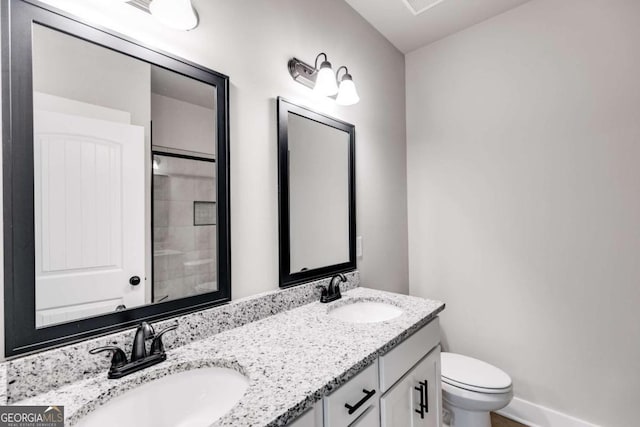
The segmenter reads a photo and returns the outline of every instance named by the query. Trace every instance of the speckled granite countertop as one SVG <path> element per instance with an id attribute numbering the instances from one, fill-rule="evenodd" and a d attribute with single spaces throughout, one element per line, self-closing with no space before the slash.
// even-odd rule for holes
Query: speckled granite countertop
<path id="1" fill-rule="evenodd" d="M 343 294 L 343 299 L 329 304 L 311 303 L 192 343 L 167 352 L 167 361 L 119 380 L 108 380 L 105 373 L 95 378 L 83 380 L 17 403 L 21 404 L 64 405 L 68 424 L 72 425 L 82 417 L 110 399 L 142 383 L 171 373 L 204 366 L 224 366 L 237 369 L 250 379 L 249 388 L 239 403 L 213 426 L 280 426 L 290 422 L 323 396 L 347 381 L 374 360 L 431 320 L 444 308 L 444 303 L 364 288 L 356 288 Z M 342 322 L 326 315 L 328 310 L 355 300 L 368 300 L 386 302 L 400 307 L 404 312 L 400 317 L 384 322 L 359 324 Z"/>

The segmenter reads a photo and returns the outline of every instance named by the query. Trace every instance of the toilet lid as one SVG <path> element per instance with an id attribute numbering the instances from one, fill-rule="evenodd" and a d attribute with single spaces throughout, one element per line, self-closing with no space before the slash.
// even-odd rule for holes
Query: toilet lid
<path id="1" fill-rule="evenodd" d="M 503 371 L 485 362 L 469 357 L 453 353 L 442 352 L 441 355 L 441 372 L 442 380 L 451 385 L 456 386 L 474 391 L 501 392 L 510 388 L 512 384 L 511 378 Z"/>

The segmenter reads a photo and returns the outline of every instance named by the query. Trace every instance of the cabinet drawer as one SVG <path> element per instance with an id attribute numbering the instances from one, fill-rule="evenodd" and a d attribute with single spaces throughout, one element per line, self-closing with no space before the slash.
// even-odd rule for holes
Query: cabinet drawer
<path id="1" fill-rule="evenodd" d="M 351 379 L 330 395 L 324 398 L 324 423 L 325 427 L 345 427 L 351 424 L 362 414 L 372 406 L 378 407 L 377 403 L 380 396 L 378 385 L 378 360 Z M 359 408 L 354 410 L 349 415 L 349 410 L 344 404 Z"/>
<path id="2" fill-rule="evenodd" d="M 437 317 L 416 332 L 404 341 L 387 353 L 379 358 L 380 390 L 383 394 L 392 386 L 420 360 L 440 343 L 440 335 L 439 318 Z"/>
<path id="3" fill-rule="evenodd" d="M 380 427 L 380 420 L 379 407 L 377 404 L 371 406 L 354 422 L 348 427 Z"/>

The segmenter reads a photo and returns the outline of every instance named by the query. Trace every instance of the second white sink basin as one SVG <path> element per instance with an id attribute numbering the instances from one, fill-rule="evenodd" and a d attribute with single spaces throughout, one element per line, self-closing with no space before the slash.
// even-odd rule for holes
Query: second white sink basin
<path id="1" fill-rule="evenodd" d="M 209 426 L 229 411 L 241 399 L 249 385 L 249 379 L 233 369 L 214 367 L 207 367 L 173 374 L 145 383 L 114 398 L 79 421 L 76 425 L 82 427 L 202 427 Z"/>
<path id="2" fill-rule="evenodd" d="M 399 316 L 404 312 L 401 309 L 393 305 L 387 303 L 372 301 L 356 301 L 354 302 L 345 304 L 330 310 L 328 315 L 334 318 L 344 321 L 354 323 L 370 323 L 390 320 Z"/>

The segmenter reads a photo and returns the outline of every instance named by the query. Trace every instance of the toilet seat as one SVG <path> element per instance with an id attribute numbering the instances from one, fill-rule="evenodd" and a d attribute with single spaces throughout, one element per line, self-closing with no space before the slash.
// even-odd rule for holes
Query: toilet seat
<path id="1" fill-rule="evenodd" d="M 456 387 L 465 390 L 478 393 L 493 394 L 500 394 L 507 393 L 511 390 L 511 386 L 500 389 L 485 388 L 461 383 L 452 380 L 444 377 L 442 377 L 442 382 L 447 384 L 453 387 Z"/>
<path id="2" fill-rule="evenodd" d="M 454 387 L 478 393 L 495 394 L 502 394 L 510 392 L 512 388 L 512 382 L 510 377 L 503 371 L 485 362 L 470 357 L 452 353 L 443 352 L 441 355 L 441 372 L 442 382 Z"/>

